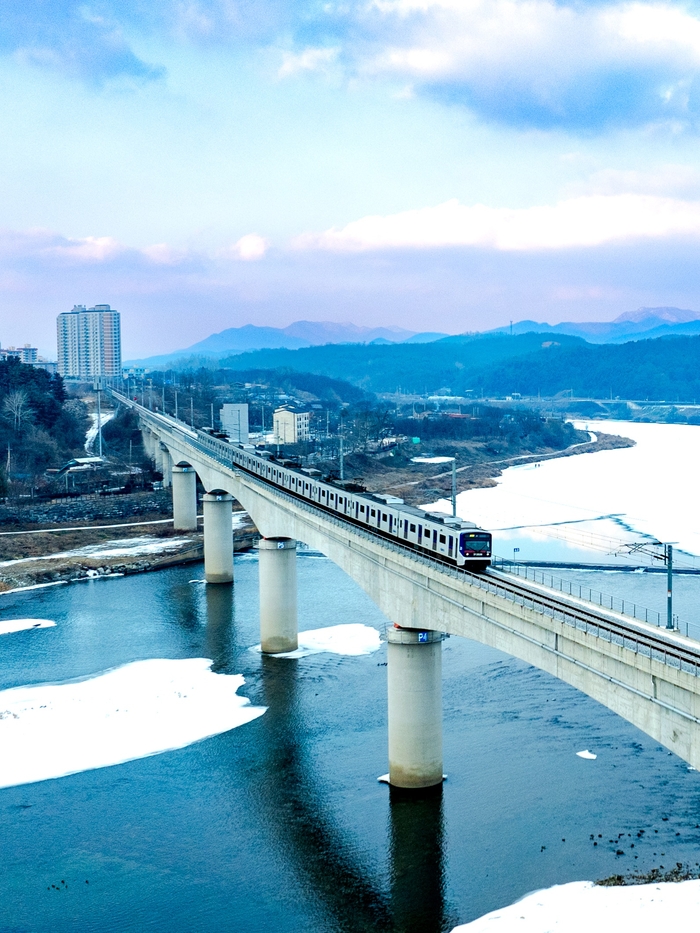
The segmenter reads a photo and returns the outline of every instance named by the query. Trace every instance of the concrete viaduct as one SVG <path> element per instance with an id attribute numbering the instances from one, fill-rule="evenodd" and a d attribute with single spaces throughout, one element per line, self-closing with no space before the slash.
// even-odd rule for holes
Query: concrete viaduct
<path id="1" fill-rule="evenodd" d="M 265 652 L 278 653 L 294 649 L 297 643 L 295 542 L 300 541 L 326 555 L 360 585 L 393 625 L 388 626 L 388 713 L 390 784 L 406 789 L 439 785 L 442 777 L 441 642 L 445 634 L 470 638 L 508 653 L 563 680 L 612 710 L 700 770 L 700 642 L 550 589 L 491 570 L 484 574 L 467 573 L 387 540 L 233 467 L 226 457 L 226 445 L 170 417 L 150 411 L 114 392 L 116 402 L 134 408 L 138 415 L 146 449 L 173 490 L 174 526 L 184 530 L 197 528 L 196 476 L 203 485 L 205 576 L 209 583 L 233 582 L 231 504 L 234 497 L 248 511 L 259 530 L 261 642 Z"/>

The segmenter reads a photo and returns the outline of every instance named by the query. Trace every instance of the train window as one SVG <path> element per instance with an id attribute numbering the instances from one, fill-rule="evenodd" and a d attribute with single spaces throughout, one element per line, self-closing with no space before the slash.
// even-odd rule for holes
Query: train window
<path id="1" fill-rule="evenodd" d="M 376 515 L 376 511 L 377 510 L 373 509 L 371 511 L 371 517 L 375 517 Z"/>
<path id="2" fill-rule="evenodd" d="M 339 497 L 338 499 L 338 503 L 339 505 L 343 505 L 344 501 L 343 497 Z"/>
<path id="3" fill-rule="evenodd" d="M 362 505 L 360 507 L 360 512 L 363 513 L 365 512 L 365 507 L 366 506 Z"/>
<path id="4" fill-rule="evenodd" d="M 387 520 L 387 516 L 388 515 L 384 514 L 382 516 L 382 521 L 386 522 Z"/>
<path id="5" fill-rule="evenodd" d="M 443 533 L 439 536 L 439 540 L 440 544 L 445 544 L 446 542 L 446 537 Z"/>
<path id="6" fill-rule="evenodd" d="M 416 528 L 415 524 L 410 524 L 410 531 L 411 533 L 415 533 L 416 532 Z"/>
<path id="7" fill-rule="evenodd" d="M 327 491 L 323 490 L 321 492 L 322 497 L 324 497 L 326 496 L 326 492 Z"/>

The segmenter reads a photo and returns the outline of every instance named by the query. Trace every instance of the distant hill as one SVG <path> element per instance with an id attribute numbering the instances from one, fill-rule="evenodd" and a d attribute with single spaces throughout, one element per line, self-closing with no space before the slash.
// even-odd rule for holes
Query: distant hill
<path id="1" fill-rule="evenodd" d="M 455 394 L 479 389 L 477 374 L 485 367 L 507 359 L 561 346 L 586 345 L 580 338 L 564 335 L 553 338 L 533 333 L 511 337 L 503 335 L 469 335 L 447 338 L 425 344 L 370 344 L 328 345 L 295 350 L 279 349 L 262 350 L 221 358 L 217 364 L 220 368 L 233 370 L 270 369 L 315 373 L 335 379 L 344 379 L 370 392 L 394 392 L 397 388 L 414 393 L 435 392 L 445 388 Z"/>
<path id="2" fill-rule="evenodd" d="M 512 334 L 520 334 L 530 332 L 560 334 L 567 334 L 581 337 L 591 343 L 620 343 L 647 338 L 677 335 L 700 335 L 700 313 L 689 310 L 670 307 L 658 308 L 642 308 L 621 315 L 611 322 L 565 322 L 554 325 L 527 320 L 512 323 Z M 511 333 L 511 327 L 496 328 L 492 333 Z"/>
<path id="3" fill-rule="evenodd" d="M 523 396 L 553 396 L 571 391 L 575 397 L 614 398 L 672 402 L 700 402 L 700 335 L 663 337 L 617 344 L 590 344 L 575 336 L 528 333 L 511 337 L 503 334 L 452 337 L 424 345 L 330 345 L 292 350 L 262 350 L 221 359 L 218 366 L 238 372 L 260 369 L 309 373 L 345 380 L 366 391 L 378 393 L 395 392 L 464 395 L 470 393 L 498 397 L 519 393 Z"/>
<path id="4" fill-rule="evenodd" d="M 218 358 L 227 355 L 262 349 L 293 349 L 330 344 L 413 343 L 426 343 L 445 337 L 443 333 L 421 333 L 394 327 L 363 327 L 348 323 L 298 321 L 284 328 L 262 327 L 250 324 L 226 329 L 182 350 L 145 359 L 128 361 L 125 365 L 136 365 L 154 368 L 179 364 L 192 365 L 192 359 Z"/>

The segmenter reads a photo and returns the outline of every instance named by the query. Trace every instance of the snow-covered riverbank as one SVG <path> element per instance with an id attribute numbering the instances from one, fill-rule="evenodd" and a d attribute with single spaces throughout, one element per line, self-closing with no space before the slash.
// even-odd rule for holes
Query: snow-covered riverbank
<path id="1" fill-rule="evenodd" d="M 512 905 L 492 912 L 470 923 L 456 927 L 453 933 L 531 933 L 590 933 L 591 929 L 599 933 L 620 933 L 628 930 L 637 933 L 656 933 L 668 929 L 680 930 L 691 929 L 700 913 L 700 880 L 689 880 L 684 882 L 605 887 L 586 881 L 560 885 L 531 894 Z"/>

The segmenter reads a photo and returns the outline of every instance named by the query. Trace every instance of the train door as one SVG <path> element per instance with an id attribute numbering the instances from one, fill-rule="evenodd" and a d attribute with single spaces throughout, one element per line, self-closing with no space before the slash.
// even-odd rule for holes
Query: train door
<path id="1" fill-rule="evenodd" d="M 420 545 L 422 544 L 423 526 L 419 524 L 418 527 L 418 544 Z"/>
<path id="2" fill-rule="evenodd" d="M 409 526 L 409 522 L 406 520 L 404 520 L 404 539 L 407 539 L 408 537 Z"/>
<path id="3" fill-rule="evenodd" d="M 433 538 L 432 545 L 433 549 L 437 550 L 437 530 L 433 529 Z"/>

